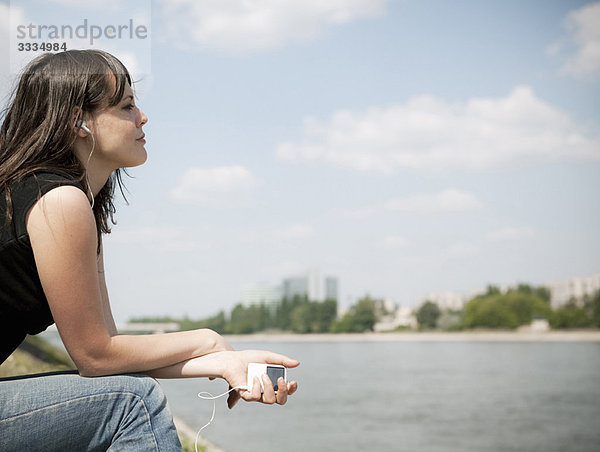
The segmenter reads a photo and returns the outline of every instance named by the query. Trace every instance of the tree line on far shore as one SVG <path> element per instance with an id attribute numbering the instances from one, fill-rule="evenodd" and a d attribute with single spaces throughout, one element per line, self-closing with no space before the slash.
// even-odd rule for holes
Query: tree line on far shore
<path id="1" fill-rule="evenodd" d="M 298 333 L 324 333 L 359 332 L 372 331 L 379 315 L 381 302 L 367 295 L 359 300 L 342 316 L 338 319 L 338 305 L 336 299 L 328 299 L 322 302 L 309 300 L 306 296 L 296 296 L 289 298 L 285 297 L 276 303 L 261 303 L 249 305 L 237 304 L 227 316 L 223 310 L 211 317 L 195 320 L 189 318 L 157 317 L 133 318 L 130 322 L 171 323 L 178 323 L 181 330 L 187 330 L 201 328 L 208 328 L 223 334 L 249 334 L 264 331 L 284 331 Z"/>
<path id="2" fill-rule="evenodd" d="M 534 319 L 545 319 L 551 328 L 558 329 L 593 328 L 600 328 L 600 290 L 592 296 L 585 296 L 580 300 L 573 299 L 557 309 L 552 309 L 550 301 L 551 293 L 546 287 L 535 287 L 525 284 L 521 284 L 514 288 L 510 288 L 503 292 L 497 287 L 489 285 L 485 293 L 474 297 L 466 303 L 463 311 L 442 311 L 435 302 L 426 301 L 416 312 L 416 318 L 421 329 L 463 330 L 477 328 L 506 329 L 515 329 L 522 326 L 531 324 Z"/>
<path id="3" fill-rule="evenodd" d="M 155 317 L 134 318 L 131 322 L 176 322 L 181 330 L 209 328 L 223 334 L 248 334 L 266 331 L 278 331 L 298 333 L 351 333 L 373 331 L 376 323 L 393 313 L 387 311 L 383 301 L 366 295 L 360 299 L 339 317 L 337 300 L 312 301 L 303 296 L 285 297 L 276 303 L 261 303 L 249 305 L 237 304 L 227 316 L 223 310 L 211 317 L 194 320 L 189 318 Z M 489 285 L 485 293 L 474 297 L 466 303 L 462 311 L 442 310 L 434 301 L 426 301 L 415 312 L 419 330 L 434 330 L 457 331 L 478 328 L 513 329 L 530 324 L 535 319 L 546 319 L 551 327 L 559 329 L 600 327 L 600 291 L 581 300 L 572 300 L 560 308 L 552 309 L 550 302 L 550 291 L 546 288 L 522 284 L 503 292 L 497 287 Z M 412 329 L 401 325 L 397 330 Z"/>

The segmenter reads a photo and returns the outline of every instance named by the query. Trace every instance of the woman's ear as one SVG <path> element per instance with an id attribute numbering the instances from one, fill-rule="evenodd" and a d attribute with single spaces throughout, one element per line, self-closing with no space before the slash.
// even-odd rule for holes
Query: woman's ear
<path id="1" fill-rule="evenodd" d="M 83 112 L 81 108 L 77 107 L 73 107 L 73 111 L 71 117 L 71 121 L 72 127 L 75 133 L 80 137 L 85 138 L 91 133 L 88 127 L 87 127 L 83 118 Z"/>

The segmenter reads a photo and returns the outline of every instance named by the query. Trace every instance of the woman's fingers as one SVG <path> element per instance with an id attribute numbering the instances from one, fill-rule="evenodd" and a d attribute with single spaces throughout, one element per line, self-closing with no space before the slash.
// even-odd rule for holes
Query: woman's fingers
<path id="1" fill-rule="evenodd" d="M 294 381 L 287 383 L 281 376 L 278 381 L 278 391 L 275 392 L 271 381 L 266 374 L 261 377 L 264 388 L 264 392 L 261 393 L 261 385 L 258 377 L 254 377 L 253 387 L 252 392 L 245 390 L 239 390 L 232 393 L 228 399 L 228 404 L 229 408 L 233 408 L 240 398 L 248 402 L 257 401 L 270 405 L 276 403 L 283 406 L 287 401 L 288 396 L 293 394 L 298 388 L 297 382 Z"/>
<path id="2" fill-rule="evenodd" d="M 288 391 L 288 395 L 292 395 L 298 389 L 298 385 L 296 381 L 293 381 L 287 384 Z"/>
<path id="3" fill-rule="evenodd" d="M 280 377 L 277 383 L 278 387 L 277 396 L 277 402 L 279 405 L 283 405 L 286 403 L 288 394 L 288 386 L 285 381 L 282 377 Z"/>
<path id="4" fill-rule="evenodd" d="M 261 400 L 261 386 L 258 377 L 254 377 L 252 388 L 251 392 L 247 390 L 240 390 L 239 393 L 242 399 L 246 401 L 257 401 Z"/>
<path id="5" fill-rule="evenodd" d="M 274 388 L 270 379 L 266 374 L 263 374 L 261 378 L 262 378 L 262 382 L 264 387 L 264 391 L 262 397 L 263 403 L 268 404 L 273 404 L 277 401 Z"/>

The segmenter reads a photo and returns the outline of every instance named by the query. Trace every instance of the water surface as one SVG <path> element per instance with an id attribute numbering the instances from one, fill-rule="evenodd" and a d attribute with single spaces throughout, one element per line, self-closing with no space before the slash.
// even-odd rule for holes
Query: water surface
<path id="1" fill-rule="evenodd" d="M 228 451 L 421 451 L 600 451 L 600 343 L 412 342 L 395 342 L 379 343 L 347 342 L 343 343 L 257 343 L 232 344 L 237 348 L 266 348 L 300 359 L 302 366 L 289 372 L 290 377 L 299 381 L 299 390 L 284 407 L 240 402 L 232 411 L 228 410 L 224 399 L 218 400 L 215 420 L 202 434 Z M 196 398 L 197 393 L 206 389 L 216 395 L 228 388 L 224 383 L 202 380 L 162 380 L 173 411 L 195 429 L 204 425 L 210 417 L 213 403 Z"/>

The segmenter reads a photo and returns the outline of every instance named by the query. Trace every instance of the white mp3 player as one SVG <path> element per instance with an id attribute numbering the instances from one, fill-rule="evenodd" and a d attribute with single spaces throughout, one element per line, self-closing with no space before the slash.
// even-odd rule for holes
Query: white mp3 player
<path id="1" fill-rule="evenodd" d="M 254 377 L 258 377 L 261 387 L 261 393 L 264 392 L 264 387 L 261 375 L 266 374 L 272 382 L 274 390 L 277 391 L 278 387 L 277 381 L 281 376 L 287 383 L 287 369 L 281 365 L 271 364 L 249 363 L 248 366 L 247 381 L 248 391 L 252 392 Z"/>

